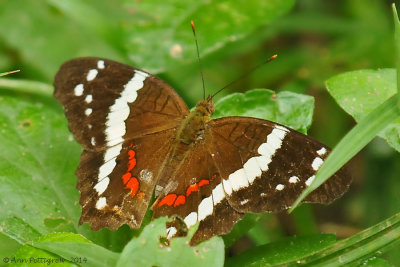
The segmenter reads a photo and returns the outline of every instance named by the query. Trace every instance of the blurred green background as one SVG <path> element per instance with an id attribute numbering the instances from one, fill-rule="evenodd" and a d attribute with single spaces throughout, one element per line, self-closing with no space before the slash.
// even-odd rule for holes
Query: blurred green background
<path id="1" fill-rule="evenodd" d="M 308 133 L 328 145 L 333 147 L 354 123 L 351 117 L 341 110 L 325 90 L 324 81 L 339 73 L 360 69 L 394 67 L 393 27 L 391 9 L 392 1 L 378 0 L 351 0 L 321 1 L 317 0 L 257 1 L 186 1 L 172 0 L 156 1 L 50 0 L 0 0 L 0 72 L 19 69 L 21 73 L 13 74 L 12 78 L 38 81 L 51 84 L 55 73 L 64 61 L 81 56 L 97 56 L 117 60 L 154 73 L 172 85 L 191 108 L 203 95 L 195 47 L 189 20 L 195 20 L 207 92 L 211 94 L 272 55 L 279 54 L 277 59 L 255 71 L 221 93 L 219 97 L 234 91 L 244 91 L 254 88 L 267 88 L 279 91 L 286 90 L 314 95 L 316 104 L 313 125 Z M 264 243 L 288 234 L 303 234 L 322 231 L 337 233 L 339 238 L 347 237 L 380 221 L 399 211 L 400 197 L 400 156 L 381 139 L 376 139 L 351 161 L 354 182 L 349 192 L 327 211 L 321 206 L 303 206 L 292 215 L 265 216 L 260 219 L 267 227 L 253 229 L 247 238 L 243 238 L 231 247 L 230 253 L 239 253 L 255 243 Z M 385 256 L 395 265 L 400 265 L 400 248 Z M 256 240 L 260 230 L 268 233 L 268 240 Z"/>

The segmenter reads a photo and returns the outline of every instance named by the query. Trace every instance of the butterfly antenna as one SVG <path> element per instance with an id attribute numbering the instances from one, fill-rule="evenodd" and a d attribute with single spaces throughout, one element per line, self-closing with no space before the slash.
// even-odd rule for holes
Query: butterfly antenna
<path id="1" fill-rule="evenodd" d="M 234 80 L 230 83 L 225 86 L 217 91 L 217 92 L 212 95 L 211 98 L 212 98 L 223 90 L 229 87 L 237 82 L 241 80 L 257 69 L 261 67 L 265 64 L 271 61 L 277 57 L 278 55 L 276 55 L 276 54 L 272 56 L 265 61 L 249 70 L 243 74 L 239 77 Z"/>
<path id="2" fill-rule="evenodd" d="M 195 41 L 196 46 L 197 54 L 199 65 L 201 77 L 203 89 L 203 98 L 205 101 L 205 84 L 204 79 L 202 66 L 201 61 L 199 50 L 199 48 L 196 34 L 195 30 L 195 26 L 193 20 L 191 20 L 191 25 Z"/>
<path id="3" fill-rule="evenodd" d="M 15 71 L 3 72 L 5 73 L 0 73 L 0 77 L 3 76 L 15 73 L 20 72 L 20 70 L 13 70 Z"/>

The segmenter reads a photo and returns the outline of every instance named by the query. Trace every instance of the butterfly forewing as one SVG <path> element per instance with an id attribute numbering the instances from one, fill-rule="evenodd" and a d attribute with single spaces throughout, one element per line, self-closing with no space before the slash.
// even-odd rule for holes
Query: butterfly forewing
<path id="1" fill-rule="evenodd" d="M 82 212 L 81 223 L 88 222 L 95 231 L 105 227 L 115 230 L 123 224 L 127 224 L 133 228 L 139 228 L 146 212 L 159 176 L 170 150 L 171 141 L 175 133 L 174 129 L 165 131 L 136 138 L 131 139 L 122 144 L 119 153 L 115 157 L 109 156 L 104 163 L 104 154 L 97 151 L 92 151 L 84 150 L 81 157 L 81 162 L 77 170 L 78 182 L 77 187 L 81 193 L 80 203 L 82 206 Z M 112 166 L 107 168 L 108 164 Z"/>
<path id="2" fill-rule="evenodd" d="M 97 149 L 106 146 L 112 146 L 130 138 L 160 131 L 176 127 L 185 115 L 189 112 L 187 106 L 171 87 L 161 80 L 145 72 L 117 62 L 98 58 L 79 58 L 64 63 L 57 74 L 54 82 L 55 90 L 54 95 L 64 106 L 70 129 L 78 142 L 86 148 Z"/>
<path id="3" fill-rule="evenodd" d="M 267 211 L 274 212 L 284 210 L 291 206 L 304 189 L 312 182 L 315 174 L 328 154 L 330 150 L 320 143 L 313 139 L 286 127 L 268 121 L 252 118 L 228 117 L 211 121 L 212 142 L 214 150 L 216 165 L 221 172 L 224 190 L 229 203 L 239 212 L 260 212 Z M 307 201 L 325 203 L 329 203 L 343 194 L 347 189 L 351 181 L 350 177 L 343 168 L 305 200 Z"/>
<path id="4" fill-rule="evenodd" d="M 161 170 L 166 159 L 177 127 L 188 112 L 187 106 L 171 87 L 159 79 L 143 71 L 109 60 L 97 58 L 78 58 L 63 64 L 55 78 L 55 97 L 64 105 L 70 128 L 76 139 L 84 148 L 77 173 L 78 179 L 78 188 L 81 192 L 82 217 L 81 222 L 89 222 L 93 229 L 99 229 L 106 226 L 116 230 L 123 222 L 135 228 L 139 227 L 145 213 Z"/>

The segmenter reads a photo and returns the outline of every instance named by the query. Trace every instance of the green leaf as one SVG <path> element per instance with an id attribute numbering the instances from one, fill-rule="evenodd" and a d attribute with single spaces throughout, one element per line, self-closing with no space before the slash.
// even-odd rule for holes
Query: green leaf
<path id="1" fill-rule="evenodd" d="M 266 89 L 254 89 L 248 91 L 245 93 L 234 93 L 222 98 L 215 103 L 216 111 L 213 116 L 215 118 L 227 116 L 246 116 L 269 120 L 288 126 L 301 132 L 305 133 L 312 123 L 312 118 L 314 107 L 314 101 L 313 97 L 286 91 L 275 93 L 274 91 Z"/>
<path id="2" fill-rule="evenodd" d="M 398 213 L 393 216 L 361 232 L 346 239 L 340 241 L 314 254 L 299 261 L 294 261 L 288 264 L 303 264 L 315 266 L 357 266 L 374 258 L 380 255 L 391 248 L 398 246 L 400 243 L 400 213 Z"/>
<path id="3" fill-rule="evenodd" d="M 76 266 L 76 265 L 68 261 L 57 255 L 55 255 L 44 250 L 38 249 L 29 245 L 25 245 L 18 250 L 13 256 L 6 258 L 10 261 L 7 262 L 16 266 L 49 266 L 53 265 L 58 266 Z"/>
<path id="4" fill-rule="evenodd" d="M 358 123 L 359 121 L 389 98 L 395 94 L 397 90 L 396 81 L 396 71 L 393 69 L 383 69 L 379 70 L 362 70 L 350 72 L 338 75 L 328 80 L 326 83 L 327 88 L 329 92 L 346 112 L 353 116 Z M 379 131 L 379 136 L 383 137 L 388 143 L 391 146 L 400 152 L 400 119 L 398 119 Z"/>
<path id="5" fill-rule="evenodd" d="M 1 233 L 0 234 L 0 260 L 4 259 L 5 257 L 9 257 L 15 254 L 16 252 L 21 246 L 20 244 L 12 239 Z M 0 266 L 4 266 L 1 264 L 0 262 Z"/>
<path id="6" fill-rule="evenodd" d="M 67 126 L 65 119 L 60 110 L 53 105 L 37 101 L 30 97 L 16 97 L 4 95 L 0 99 L 0 123 L 2 127 L 0 134 L 0 146 L 1 152 L 0 171 L 0 201 L 2 208 L 0 212 L 0 221 L 4 222 L 12 218 L 18 218 L 41 234 L 57 231 L 78 231 L 77 224 L 80 212 L 77 200 L 79 196 L 75 186 L 76 181 L 73 171 L 77 167 L 79 156 L 79 147 L 72 142 L 73 138 L 66 130 Z M 7 225 L 7 227 L 15 227 L 15 225 Z"/>
<path id="7" fill-rule="evenodd" d="M 145 227 L 143 231 L 138 238 L 133 239 L 124 249 L 118 262 L 117 266 L 131 266 L 133 262 L 136 266 L 194 266 L 206 266 L 210 267 L 215 266 L 222 266 L 224 261 L 224 243 L 220 237 L 214 237 L 193 247 L 187 245 L 196 228 L 192 227 L 189 232 L 188 236 L 179 238 L 173 238 L 170 242 L 170 246 L 167 247 L 160 245 L 159 238 L 166 235 L 166 228 L 165 224 L 167 220 L 166 218 L 160 218 L 153 221 Z"/>
<path id="8" fill-rule="evenodd" d="M 100 56 L 122 60 L 118 50 L 105 42 L 103 37 L 99 36 L 80 24 L 73 21 L 63 15 L 60 11 L 48 5 L 43 1 L 17 0 L 13 1 L 2 1 L 0 11 L 0 25 L 8 25 L 0 28 L 0 40 L 17 53 L 19 58 L 27 65 L 22 68 L 25 74 L 30 71 L 34 73 L 35 78 L 44 80 L 51 81 L 60 64 L 68 59 L 79 56 Z M 93 7 L 98 7 L 103 1 L 99 0 L 94 2 Z M 110 13 L 103 12 L 103 20 L 108 21 L 107 17 Z M 75 5 L 75 12 L 79 12 L 82 9 Z M 81 5 L 86 7 L 84 2 L 80 1 Z M 19 12 L 22 6 L 24 12 Z"/>
<path id="9" fill-rule="evenodd" d="M 21 219 L 17 217 L 13 217 L 11 218 L 7 218 L 3 220 L 2 219 L 2 224 L 1 233 L 21 244 L 24 244 L 41 236 L 39 232 L 35 230 L 32 226 Z"/>
<path id="10" fill-rule="evenodd" d="M 20 91 L 26 93 L 32 93 L 49 97 L 50 96 L 51 96 L 53 92 L 53 88 L 50 84 L 35 81 L 18 79 L 13 79 L 9 78 L 5 79 L 0 78 L 0 88 L 2 89 L 6 89 L 14 91 L 12 92 Z"/>
<path id="11" fill-rule="evenodd" d="M 398 99 L 398 106 L 400 110 L 400 23 L 396 8 L 395 3 L 392 4 L 392 9 L 393 13 L 395 30 L 394 33 L 395 46 L 396 60 L 397 80 L 397 84 L 396 82 L 397 87 Z"/>
<path id="12" fill-rule="evenodd" d="M 382 258 L 373 257 L 370 259 L 365 260 L 362 264 L 363 267 L 392 267 L 395 265 L 393 265 L 386 260 L 382 259 Z"/>
<path id="13" fill-rule="evenodd" d="M 119 256 L 119 254 L 110 251 L 102 247 L 92 243 L 81 235 L 70 233 L 52 233 L 38 239 L 31 243 L 33 247 L 47 251 L 59 256 L 64 259 L 80 265 L 89 266 L 115 266 Z"/>
<path id="14" fill-rule="evenodd" d="M 153 0 L 140 2 L 125 1 L 126 7 L 134 12 L 136 19 L 128 24 L 124 25 L 126 38 L 124 43 L 130 59 L 140 66 L 153 72 L 165 70 L 187 60 L 194 61 L 196 58 L 194 40 L 190 24 L 191 19 L 195 22 L 198 36 L 201 55 L 203 57 L 212 52 L 225 47 L 230 43 L 244 38 L 260 26 L 289 11 L 294 4 L 293 0 L 282 1 L 276 0 L 264 1 L 250 0 L 245 2 L 224 0 L 220 1 L 189 1 L 171 0 L 167 2 L 160 0 Z"/>
<path id="15" fill-rule="evenodd" d="M 396 71 L 393 69 L 381 69 L 379 70 L 361 70 L 344 73 L 331 78 L 326 83 L 327 89 L 341 107 L 348 113 L 354 117 L 357 123 L 369 113 L 380 105 L 390 97 L 396 94 L 397 89 L 396 82 Z M 379 135 L 387 141 L 389 145 L 396 149 L 398 151 L 400 151 L 400 119 L 398 119 L 379 131 Z"/>
<path id="16" fill-rule="evenodd" d="M 299 237 L 291 237 L 285 238 L 279 241 L 256 247 L 245 252 L 239 255 L 226 260 L 226 266 L 274 266 L 297 260 L 302 258 L 335 243 L 336 239 L 335 235 L 329 234 L 316 234 L 314 235 Z"/>

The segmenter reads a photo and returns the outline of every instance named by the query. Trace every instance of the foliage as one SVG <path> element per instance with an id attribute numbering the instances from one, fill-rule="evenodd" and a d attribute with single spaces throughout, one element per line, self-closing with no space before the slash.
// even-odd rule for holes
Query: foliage
<path id="1" fill-rule="evenodd" d="M 289 265 L 301 263 L 324 266 L 341 264 L 379 266 L 399 263 L 399 198 L 400 182 L 398 178 L 400 141 L 398 78 L 400 56 L 393 62 L 393 54 L 400 51 L 399 21 L 395 13 L 395 43 L 393 37 L 389 2 L 373 1 L 366 6 L 362 0 L 329 2 L 315 0 L 263 1 L 185 1 L 169 0 L 131 1 L 79 0 L 57 1 L 8 0 L 0 2 L 0 76 L 8 75 L 0 78 L 0 205 L 0 257 L 13 259 L 45 258 L 49 260 L 62 260 L 61 265 L 127 266 L 132 263 L 162 266 L 189 264 L 193 266 L 220 266 L 224 264 L 224 249 L 228 251 L 225 265 Z M 159 238 L 165 231 L 165 219 L 145 223 L 139 231 L 122 227 L 117 231 L 102 230 L 94 233 L 87 225 L 78 226 L 80 211 L 75 174 L 81 149 L 70 133 L 60 105 L 51 97 L 53 76 L 62 62 L 78 56 L 101 56 L 138 66 L 157 74 L 172 85 L 191 107 L 202 95 L 195 48 L 189 21 L 195 20 L 204 71 L 207 93 L 211 94 L 275 53 L 279 54 L 278 59 L 251 73 L 221 93 L 221 99 L 217 101 L 215 117 L 231 115 L 253 116 L 272 120 L 306 133 L 310 126 L 314 109 L 314 98 L 303 93 L 314 93 L 316 105 L 315 120 L 310 132 L 324 142 L 333 144 L 343 137 L 321 168 L 311 189 L 321 183 L 368 144 L 372 142 L 356 159 L 359 164 L 353 164 L 355 185 L 348 196 L 331 206 L 313 210 L 307 205 L 294 211 L 294 216 L 248 214 L 225 238 L 216 237 L 193 248 L 186 245 L 191 236 L 172 240 L 169 248 L 159 245 Z M 343 226 L 354 225 L 360 233 L 347 234 L 342 241 L 332 234 L 320 234 L 317 221 L 332 221 Z M 350 121 L 321 89 L 324 81 L 329 92 L 338 105 L 358 122 L 345 136 Z M 254 246 L 240 254 L 248 239 Z M 390 145 L 373 139 L 377 134 Z M 286 237 L 285 232 L 300 234 L 294 237 Z M 267 86 L 279 91 L 255 88 Z M 19 68 L 21 73 L 5 73 Z M 335 228 L 340 236 L 343 227 Z"/>

